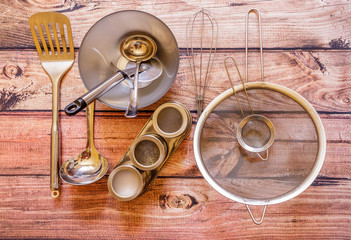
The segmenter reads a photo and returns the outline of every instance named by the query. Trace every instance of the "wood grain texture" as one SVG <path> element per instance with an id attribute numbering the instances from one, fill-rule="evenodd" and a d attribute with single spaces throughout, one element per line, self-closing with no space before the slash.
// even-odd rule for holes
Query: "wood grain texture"
<path id="1" fill-rule="evenodd" d="M 205 238 L 214 239 L 241 239 L 249 237 L 257 237 L 265 239 L 319 239 L 348 239 L 350 235 L 351 213 L 351 205 L 349 200 L 351 196 L 350 182 L 340 179 L 333 183 L 326 180 L 320 179 L 320 185 L 312 186 L 299 196 L 287 202 L 268 207 L 265 222 L 260 226 L 253 225 L 244 204 L 236 203 L 220 195 L 214 190 L 202 179 L 178 179 L 158 178 L 149 191 L 142 196 L 130 202 L 119 202 L 109 196 L 106 185 L 106 177 L 100 181 L 89 186 L 73 186 L 63 185 L 62 190 L 62 197 L 57 201 L 50 199 L 46 183 L 48 176 L 28 177 L 6 177 L 2 176 L 0 183 L 0 195 L 2 199 L 0 214 L 0 235 L 9 238 L 84 239 L 131 239 L 156 239 L 201 239 Z M 259 215 L 262 207 L 253 207 L 254 214 Z"/>
<path id="2" fill-rule="evenodd" d="M 306 98 L 318 111 L 336 112 L 351 112 L 351 99 L 350 95 L 351 89 L 351 73 L 349 69 L 351 62 L 351 52 L 327 51 L 305 51 L 296 50 L 292 51 L 264 51 L 265 65 L 265 81 L 280 84 L 290 88 Z M 1 110 L 51 110 L 51 85 L 48 77 L 40 65 L 36 51 L 27 51 L 1 51 L 0 68 L 0 78 L 2 103 L 0 107 Z M 174 84 L 164 97 L 144 110 L 155 110 L 157 106 L 167 101 L 178 101 L 183 103 L 191 110 L 195 110 L 194 87 L 187 59 L 184 52 L 182 52 L 178 74 Z M 226 56 L 235 56 L 240 72 L 244 74 L 245 61 L 244 52 L 240 51 L 226 51 L 217 54 L 213 68 L 215 69 L 212 74 L 208 83 L 208 88 L 206 93 L 205 106 L 223 91 L 231 87 L 227 78 L 223 62 Z M 61 84 L 61 109 L 84 93 L 84 87 L 79 76 L 78 66 L 76 62 Z M 249 65 L 249 82 L 260 81 L 260 74 L 258 70 L 258 52 L 250 52 Z M 98 105 L 96 110 L 114 110 L 104 105 Z M 240 82 L 233 71 L 235 85 Z M 277 104 L 273 103 L 271 109 L 275 109 Z"/>
<path id="3" fill-rule="evenodd" d="M 2 162 L 0 169 L 0 239 L 251 239 L 351 239 L 351 144 L 351 55 L 350 46 L 351 36 L 350 25 L 351 2 L 347 0 L 274 1 L 190 1 L 139 1 L 57 0 L 48 1 L 36 0 L 17 1 L 3 0 L 0 4 L 0 155 Z M 107 191 L 107 176 L 92 185 L 77 187 L 60 182 L 61 194 L 59 199 L 51 200 L 49 185 L 49 161 L 51 114 L 51 88 L 50 81 L 40 64 L 29 29 L 28 19 L 30 15 L 42 11 L 57 11 L 65 14 L 71 19 L 76 55 L 85 34 L 94 23 L 108 14 L 125 9 L 134 9 L 148 12 L 158 17 L 168 25 L 177 39 L 180 49 L 180 65 L 178 75 L 172 87 L 162 99 L 141 110 L 137 119 L 126 119 L 123 112 L 107 107 L 98 101 L 95 115 L 95 141 L 97 149 L 109 160 L 110 173 L 155 109 L 161 104 L 168 101 L 180 101 L 192 111 L 193 121 L 191 132 L 165 166 L 160 175 L 144 195 L 130 202 L 118 202 Z M 226 76 L 223 61 L 226 56 L 234 56 L 243 75 L 245 64 L 245 13 L 250 8 L 258 8 L 262 13 L 265 77 L 265 81 L 280 84 L 293 90 L 305 97 L 319 113 L 326 132 L 327 142 L 327 153 L 321 172 L 309 188 L 297 197 L 280 204 L 269 206 L 263 224 L 259 226 L 253 224 L 244 205 L 225 198 L 208 185 L 198 170 L 193 153 L 193 137 L 197 120 L 191 75 L 186 54 L 186 24 L 191 15 L 202 7 L 209 9 L 219 23 L 219 46 L 205 101 L 206 105 L 230 86 Z M 285 129 L 284 134 L 277 134 L 278 153 L 283 155 L 292 139 L 309 140 L 311 132 L 297 127 L 307 123 L 298 110 L 290 114 L 286 121 L 279 118 L 292 107 L 273 96 L 256 94 L 251 96 L 256 106 L 263 110 L 276 112 L 266 114 Z M 71 118 L 60 111 L 61 141 L 61 161 L 65 160 L 82 151 L 86 143 L 86 127 L 85 112 Z M 62 82 L 60 110 L 84 92 L 77 61 Z M 254 49 L 249 54 L 249 82 L 260 81 L 256 16 L 250 15 L 250 32 L 249 47 Z M 253 206 L 253 214 L 259 218 L 263 207 Z M 298 158 L 294 164 L 300 168 L 304 166 L 304 158 Z M 277 164 L 274 174 L 285 174 L 281 165 Z M 242 171 L 240 176 L 246 178 L 251 171 Z M 228 174 L 228 169 L 216 169 L 221 174 Z M 233 164 L 221 163 L 226 167 L 230 170 Z M 233 73 L 235 84 L 240 82 Z M 219 136 L 222 141 L 228 136 Z"/>
<path id="4" fill-rule="evenodd" d="M 0 47 L 5 48 L 34 48 L 28 24 L 28 19 L 32 14 L 42 11 L 54 11 L 66 14 L 70 19 L 72 27 L 75 46 L 79 46 L 85 34 L 94 23 L 103 17 L 114 12 L 129 9 L 145 11 L 155 15 L 167 24 L 175 35 L 180 47 L 186 47 L 186 38 L 184 33 L 188 19 L 202 7 L 209 9 L 217 19 L 220 30 L 219 39 L 219 48 L 244 48 L 245 40 L 245 15 L 247 10 L 254 7 L 260 9 L 262 16 L 264 47 L 269 48 L 349 48 L 351 39 L 349 14 L 351 13 L 350 2 L 346 0 L 339 1 L 327 0 L 319 0 L 296 2 L 287 0 L 281 1 L 276 0 L 268 2 L 264 1 L 211 1 L 201 2 L 192 0 L 180 1 L 117 1 L 90 1 L 80 0 L 52 1 L 48 2 L 43 0 L 35 1 L 15 1 L 8 0 L 0 2 L 0 22 L 5 22 L 0 39 Z M 250 30 L 253 36 L 257 36 L 255 18 L 251 19 Z M 251 47 L 257 47 L 257 40 L 253 37 L 249 39 Z"/>
<path id="5" fill-rule="evenodd" d="M 9 159 L 8 163 L 2 166 L 0 175 L 49 175 L 50 138 L 51 118 L 50 112 L 3 112 L 0 116 L 0 138 L 0 155 L 5 159 Z M 110 172 L 121 158 L 151 115 L 151 113 L 142 113 L 137 119 L 126 120 L 122 112 L 103 113 L 95 113 L 95 129 L 94 134 L 95 144 L 100 153 L 108 159 L 110 164 Z M 326 172 L 325 176 L 344 177 L 351 171 L 351 167 L 348 162 L 351 151 L 351 127 L 349 115 L 339 115 L 333 118 L 326 114 L 322 114 L 322 121 L 325 127 L 328 144 L 328 150 L 324 168 Z M 79 153 L 84 149 L 86 142 L 86 122 L 84 112 L 73 118 L 61 114 L 61 159 L 64 161 Z M 201 173 L 197 169 L 193 153 L 193 138 L 195 126 L 194 123 L 191 132 L 171 158 L 161 173 L 161 176 L 182 177 L 200 177 Z M 297 117 L 285 120 L 286 128 L 285 136 L 291 136 L 284 140 L 295 139 L 304 139 L 304 135 L 309 133 L 296 131 L 294 127 L 301 120 Z M 278 143 L 278 145 L 287 146 L 292 143 Z M 303 159 L 296 160 L 303 165 Z M 271 121 L 277 121 L 273 116 Z"/>

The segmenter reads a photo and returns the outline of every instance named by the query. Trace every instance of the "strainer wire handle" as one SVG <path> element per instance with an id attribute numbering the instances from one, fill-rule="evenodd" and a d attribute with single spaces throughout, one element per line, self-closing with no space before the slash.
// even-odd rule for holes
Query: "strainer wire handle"
<path id="1" fill-rule="evenodd" d="M 234 85 L 230 76 L 229 70 L 228 69 L 227 60 L 232 60 L 234 64 L 240 79 L 246 96 L 251 112 L 251 114 L 254 114 L 249 97 L 247 93 L 246 87 L 239 70 L 237 66 L 236 62 L 233 57 L 227 57 L 226 59 L 225 57 L 224 63 L 227 75 L 233 91 L 237 102 L 241 112 L 242 115 L 245 119 L 245 115 L 236 92 L 235 89 Z"/>
<path id="2" fill-rule="evenodd" d="M 256 14 L 258 18 L 259 30 L 260 51 L 261 70 L 261 81 L 264 82 L 264 76 L 263 57 L 263 51 L 262 36 L 261 17 L 260 11 L 257 9 L 253 8 L 248 11 L 246 15 L 246 22 L 245 41 L 245 62 L 246 70 L 245 81 L 247 84 L 248 80 L 248 26 L 249 14 L 253 12 L 254 13 Z"/>
<path id="3" fill-rule="evenodd" d="M 264 158 L 259 154 L 261 153 L 257 153 L 257 154 L 260 158 L 260 159 L 264 161 L 268 160 L 269 156 L 269 153 L 267 148 L 266 153 L 266 157 Z"/>
<path id="4" fill-rule="evenodd" d="M 249 205 L 246 204 L 246 206 L 252 219 L 255 224 L 259 225 L 263 222 L 265 213 L 267 208 L 267 204 L 266 206 L 265 204 L 262 214 L 261 218 L 258 222 L 253 215 L 249 206 Z"/>

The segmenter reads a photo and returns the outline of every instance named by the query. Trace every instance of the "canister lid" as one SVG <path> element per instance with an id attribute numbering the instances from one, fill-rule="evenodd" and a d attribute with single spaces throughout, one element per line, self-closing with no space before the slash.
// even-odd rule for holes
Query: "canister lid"
<path id="1" fill-rule="evenodd" d="M 130 165 L 121 165 L 113 170 L 110 175 L 108 179 L 108 189 L 112 196 L 121 201 L 128 201 L 133 199 L 137 197 L 141 193 L 144 183 L 142 176 L 137 169 Z"/>
<path id="2" fill-rule="evenodd" d="M 162 138 L 154 134 L 148 134 L 139 137 L 133 142 L 130 148 L 130 156 L 131 160 L 136 167 L 142 170 L 151 170 L 156 168 L 161 165 L 166 156 L 167 150 L 167 146 Z"/>
<path id="3" fill-rule="evenodd" d="M 169 102 L 162 105 L 155 110 L 153 117 L 153 125 L 157 133 L 163 137 L 167 138 L 171 138 L 176 137 L 180 135 L 185 132 L 188 124 L 188 119 L 186 110 L 183 107 L 176 103 Z"/>

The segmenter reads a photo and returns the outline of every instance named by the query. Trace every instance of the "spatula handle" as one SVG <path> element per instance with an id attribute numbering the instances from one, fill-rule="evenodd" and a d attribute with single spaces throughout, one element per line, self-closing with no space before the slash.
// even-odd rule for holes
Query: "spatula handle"
<path id="1" fill-rule="evenodd" d="M 52 118 L 51 139 L 51 152 L 50 173 L 50 187 L 52 191 L 51 195 L 54 199 L 55 198 L 59 196 L 59 190 L 58 192 L 59 187 L 58 178 L 59 156 L 59 135 L 58 114 L 58 106 L 59 98 L 58 100 L 59 87 L 59 83 L 54 83 L 53 81 L 52 94 Z"/>

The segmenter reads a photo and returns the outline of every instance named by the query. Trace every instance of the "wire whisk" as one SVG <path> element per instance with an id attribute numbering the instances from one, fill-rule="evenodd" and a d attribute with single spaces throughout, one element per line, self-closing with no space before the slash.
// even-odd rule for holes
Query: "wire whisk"
<path id="1" fill-rule="evenodd" d="M 197 107 L 197 114 L 199 118 L 202 112 L 206 89 L 213 64 L 215 54 L 217 49 L 218 35 L 218 26 L 217 22 L 209 10 L 202 9 L 194 14 L 189 20 L 187 24 L 186 30 L 187 50 L 187 54 L 192 77 L 194 84 L 195 99 Z M 205 52 L 207 53 L 208 57 L 205 57 Z"/>

